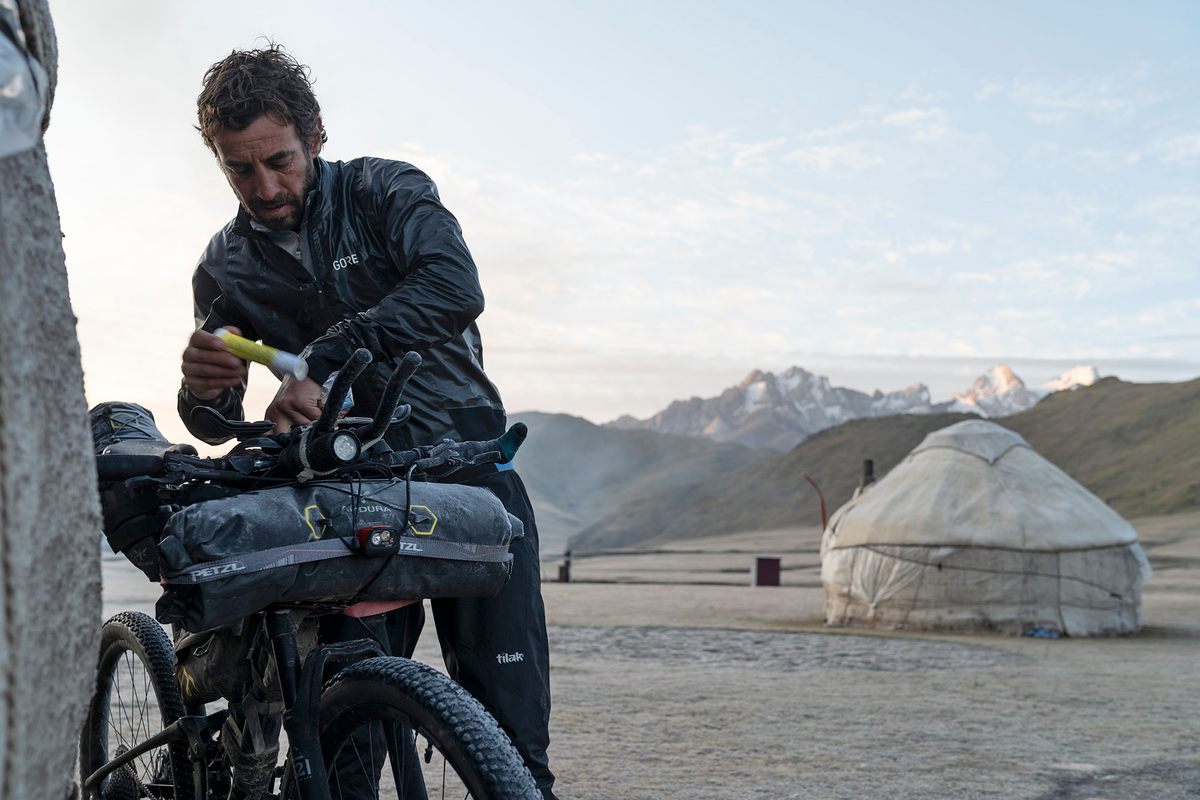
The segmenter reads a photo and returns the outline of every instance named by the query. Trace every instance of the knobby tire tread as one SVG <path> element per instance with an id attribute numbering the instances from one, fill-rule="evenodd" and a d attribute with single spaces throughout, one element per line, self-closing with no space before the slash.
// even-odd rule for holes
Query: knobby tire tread
<path id="1" fill-rule="evenodd" d="M 139 657 L 152 679 L 163 729 L 186 714 L 178 687 L 172 646 L 165 632 L 157 622 L 142 612 L 119 612 L 102 626 L 100 657 L 104 657 L 114 645 L 119 643 Z M 175 788 L 174 800 L 193 800 L 192 766 L 188 756 L 186 743 L 168 745 Z M 84 733 L 85 738 L 93 733 L 92 711 L 96 710 L 89 705 L 89 714 Z M 81 761 L 87 770 L 90 759 L 81 753 Z M 92 771 L 102 765 L 89 765 Z M 87 746 L 81 741 L 81 749 Z"/>
<path id="2" fill-rule="evenodd" d="M 326 740 L 327 728 L 338 716 L 354 709 L 367 709 L 374 705 L 400 706 L 415 728 L 451 740 L 442 744 L 457 748 L 463 756 L 462 768 L 473 773 L 484 791 L 475 800 L 541 800 L 542 795 L 511 741 L 478 700 L 450 678 L 421 663 L 397 657 L 377 657 L 354 663 L 336 674 L 327 685 L 321 699 L 322 748 L 329 752 L 330 744 Z M 404 708 L 402 702 L 406 697 L 413 708 Z"/>

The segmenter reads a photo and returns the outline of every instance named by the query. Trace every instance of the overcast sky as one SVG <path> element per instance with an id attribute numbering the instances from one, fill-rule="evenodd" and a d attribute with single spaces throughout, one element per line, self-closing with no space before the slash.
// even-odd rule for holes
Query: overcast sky
<path id="1" fill-rule="evenodd" d="M 987 366 L 1004 361 L 1033 385 L 1078 362 L 1133 380 L 1180 380 L 1200 375 L 1200 3 L 750 3 L 660 2 L 432 4 L 51 1 L 61 52 L 60 82 L 47 144 L 57 190 L 90 402 L 129 398 L 153 407 L 168 433 L 181 437 L 172 409 L 180 352 L 192 326 L 189 276 L 206 241 L 236 210 L 235 200 L 193 127 L 201 76 L 209 63 L 270 35 L 311 67 L 330 136 L 325 157 L 387 156 L 411 161 L 429 173 L 460 220 L 479 267 L 489 306 L 481 320 L 487 366 L 511 410 L 563 411 L 602 421 L 627 413 L 644 416 L 683 396 L 715 394 L 752 370 L 803 366 L 854 388 L 894 390 L 921 380 L 943 400 Z M 252 403 L 264 406 L 273 392 L 269 374 L 255 373 Z"/>

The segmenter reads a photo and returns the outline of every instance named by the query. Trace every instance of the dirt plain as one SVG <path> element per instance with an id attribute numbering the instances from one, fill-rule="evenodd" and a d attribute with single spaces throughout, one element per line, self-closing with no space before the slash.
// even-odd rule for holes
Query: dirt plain
<path id="1" fill-rule="evenodd" d="M 1200 512 L 1134 521 L 1156 573 L 1143 592 L 1143 633 L 1127 637 L 1056 640 L 825 628 L 823 624 L 817 529 L 792 529 L 675 543 L 656 552 L 575 559 L 571 583 L 544 584 L 552 659 L 553 698 L 551 759 L 560 798 L 986 798 L 1168 800 L 1200 797 Z M 105 559 L 105 612 L 151 606 L 155 587 L 132 579 L 119 559 Z M 749 587 L 749 567 L 757 554 L 782 557 L 782 587 Z M 437 665 L 436 637 L 424 636 L 416 657 Z M 546 579 L 556 575 L 556 563 L 545 563 Z"/>

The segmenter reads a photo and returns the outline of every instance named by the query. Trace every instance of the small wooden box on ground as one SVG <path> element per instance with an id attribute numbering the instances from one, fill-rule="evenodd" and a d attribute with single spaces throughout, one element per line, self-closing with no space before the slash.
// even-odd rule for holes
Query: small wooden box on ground
<path id="1" fill-rule="evenodd" d="M 751 571 L 751 586 L 780 586 L 781 568 L 781 558 L 760 556 L 755 558 Z"/>

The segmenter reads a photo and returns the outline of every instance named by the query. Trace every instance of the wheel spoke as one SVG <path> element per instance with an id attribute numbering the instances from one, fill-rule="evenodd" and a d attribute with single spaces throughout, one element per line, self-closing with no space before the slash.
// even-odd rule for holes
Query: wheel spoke
<path id="1" fill-rule="evenodd" d="M 442 775 L 441 788 L 440 792 L 443 799 L 444 800 L 446 791 L 446 781 L 447 765 L 446 760 L 443 756 L 442 761 Z"/>

